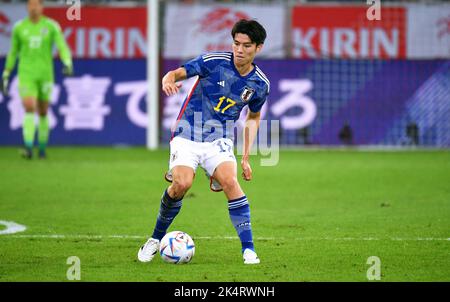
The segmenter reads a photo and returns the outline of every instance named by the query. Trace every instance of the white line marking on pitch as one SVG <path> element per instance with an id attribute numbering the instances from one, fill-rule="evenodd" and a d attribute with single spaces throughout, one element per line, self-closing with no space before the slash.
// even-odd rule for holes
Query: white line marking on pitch
<path id="1" fill-rule="evenodd" d="M 26 226 L 18 224 L 12 221 L 6 221 L 0 220 L 0 225 L 2 225 L 6 226 L 6 229 L 0 231 L 0 235 L 12 234 L 25 231 L 26 230 Z"/>
<path id="2" fill-rule="evenodd" d="M 308 241 L 320 241 L 324 240 L 329 241 L 381 241 L 385 240 L 396 241 L 450 241 L 450 238 L 435 238 L 431 237 L 407 238 L 394 237 L 390 238 L 363 237 L 359 238 L 355 237 L 342 237 L 338 238 L 326 237 L 298 237 L 294 238 L 276 237 L 257 237 L 253 239 L 262 241 L 266 240 L 271 241 L 277 240 L 281 241 L 285 240 Z M 41 234 L 33 235 L 15 235 L 3 236 L 9 238 L 31 238 L 54 239 L 85 239 L 89 240 L 96 239 L 147 239 L 149 236 L 135 235 L 84 235 L 76 234 L 72 235 L 54 234 Z M 240 238 L 232 236 L 199 236 L 192 239 L 209 240 L 237 240 Z"/>

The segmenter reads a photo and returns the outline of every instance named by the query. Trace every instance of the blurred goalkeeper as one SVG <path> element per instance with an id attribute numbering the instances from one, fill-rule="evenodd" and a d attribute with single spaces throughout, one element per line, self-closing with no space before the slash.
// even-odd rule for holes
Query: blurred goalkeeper
<path id="1" fill-rule="evenodd" d="M 23 123 L 24 157 L 30 160 L 33 156 L 33 151 L 35 132 L 35 112 L 39 113 L 38 132 L 39 158 L 46 158 L 46 151 L 49 135 L 49 125 L 47 113 L 54 81 L 52 49 L 55 43 L 64 66 L 63 74 L 68 76 L 73 74 L 73 65 L 70 51 L 65 41 L 59 23 L 43 15 L 43 0 L 27 0 L 28 16 L 15 24 L 12 33 L 11 46 L 2 75 L 1 89 L 4 95 L 8 96 L 8 85 L 10 81 L 10 76 L 15 64 L 17 57 L 19 57 L 18 69 L 19 91 L 25 111 Z"/>
<path id="2" fill-rule="evenodd" d="M 237 121 L 243 108 L 248 106 L 248 112 L 244 129 L 243 155 L 241 160 L 242 174 L 245 181 L 252 180 L 252 171 L 249 161 L 250 150 L 256 136 L 260 122 L 260 111 L 268 96 L 270 87 L 269 81 L 259 67 L 253 63 L 255 57 L 262 49 L 266 36 L 266 30 L 256 20 L 239 20 L 230 32 L 233 39 L 232 52 L 218 52 L 201 55 L 187 62 L 177 69 L 170 71 L 163 77 L 162 84 L 163 91 L 169 96 L 178 93 L 180 86 L 179 81 L 195 76 L 197 79 L 180 110 L 170 144 L 170 152 L 169 171 L 165 178 L 172 183 L 163 194 L 160 205 L 160 209 L 152 236 L 139 250 L 138 259 L 143 262 L 150 262 L 157 252 L 162 238 L 181 209 L 183 198 L 192 185 L 197 168 L 202 167 L 210 179 L 210 186 L 213 191 L 223 191 L 228 201 L 228 208 L 231 221 L 241 241 L 243 259 L 245 264 L 259 264 L 260 260 L 256 253 L 253 241 L 249 202 L 237 179 L 237 163 L 234 153 L 234 127 L 228 127 Z"/>

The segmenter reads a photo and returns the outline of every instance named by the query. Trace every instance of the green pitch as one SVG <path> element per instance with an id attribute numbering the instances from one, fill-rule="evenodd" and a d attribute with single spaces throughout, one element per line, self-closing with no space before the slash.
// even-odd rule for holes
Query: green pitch
<path id="1" fill-rule="evenodd" d="M 139 263 L 136 257 L 138 249 L 152 231 L 159 206 L 160 197 L 167 184 L 162 178 L 168 161 L 168 151 L 149 152 L 142 148 L 121 149 L 103 148 L 50 148 L 48 161 L 26 161 L 19 158 L 16 148 L 0 148 L 0 221 L 13 221 L 28 228 L 23 232 L 0 236 L 0 281 L 67 281 L 67 257 L 76 256 L 80 259 L 81 281 L 367 281 L 367 272 L 373 264 L 367 263 L 368 257 L 375 256 L 380 259 L 381 281 L 450 281 L 450 151 L 370 152 L 333 150 L 325 151 L 281 151 L 279 165 L 262 168 L 257 157 L 252 159 L 254 180 L 248 183 L 241 182 L 250 202 L 255 243 L 262 264 L 254 266 L 245 266 L 240 255 L 240 243 L 228 216 L 226 200 L 223 194 L 209 191 L 209 183 L 200 169 L 193 187 L 185 198 L 182 210 L 169 230 L 181 230 L 191 234 L 196 244 L 196 253 L 192 262 L 186 265 L 167 265 L 158 257 L 151 263 Z"/>

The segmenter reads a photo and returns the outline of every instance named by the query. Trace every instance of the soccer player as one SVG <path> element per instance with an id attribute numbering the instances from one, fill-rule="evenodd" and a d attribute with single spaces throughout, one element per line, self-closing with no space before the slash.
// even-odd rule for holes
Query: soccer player
<path id="1" fill-rule="evenodd" d="M 52 88 L 54 83 L 52 49 L 55 43 L 64 66 L 63 75 L 72 75 L 73 69 L 71 54 L 58 23 L 43 15 L 43 0 L 28 0 L 27 7 L 29 16 L 17 22 L 13 27 L 11 45 L 2 76 L 2 92 L 6 96 L 11 73 L 15 65 L 17 57 L 19 58 L 18 69 L 19 91 L 25 111 L 23 125 L 24 157 L 30 160 L 33 156 L 33 151 L 35 132 L 35 112 L 39 113 L 38 132 L 39 158 L 46 158 L 46 151 L 49 135 L 49 124 L 47 114 Z"/>
<path id="2" fill-rule="evenodd" d="M 249 161 L 250 149 L 257 133 L 260 121 L 260 111 L 269 93 L 270 84 L 266 76 L 253 62 L 256 54 L 261 51 L 267 32 L 256 20 L 240 20 L 234 26 L 231 33 L 233 39 L 232 52 L 213 53 L 202 55 L 186 63 L 179 68 L 168 72 L 162 79 L 162 89 L 168 96 L 178 93 L 181 84 L 177 82 L 194 76 L 198 77 L 180 110 L 170 144 L 169 178 L 172 182 L 162 195 L 159 213 L 152 236 L 139 250 L 138 259 L 143 262 L 151 261 L 158 250 L 160 241 L 181 208 L 183 197 L 191 187 L 197 167 L 201 166 L 216 184 L 215 189 L 223 189 L 227 199 L 230 218 L 241 241 L 244 264 L 256 264 L 260 262 L 253 243 L 249 203 L 237 179 L 237 166 L 233 144 L 233 128 L 229 126 L 231 120 L 232 126 L 239 117 L 241 111 L 247 104 L 249 109 L 244 130 L 243 156 L 241 160 L 242 176 L 247 181 L 252 180 L 252 171 Z"/>

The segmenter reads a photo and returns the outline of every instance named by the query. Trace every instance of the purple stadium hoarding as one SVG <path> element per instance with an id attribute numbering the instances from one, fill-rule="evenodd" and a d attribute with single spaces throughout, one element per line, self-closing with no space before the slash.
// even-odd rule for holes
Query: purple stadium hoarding
<path id="1" fill-rule="evenodd" d="M 61 65 L 60 61 L 55 61 L 55 84 L 53 90 L 49 112 L 49 121 L 51 130 L 50 139 L 51 145 L 144 145 L 146 136 L 145 124 L 147 120 L 145 99 L 147 90 L 146 77 L 146 59 L 138 59 L 110 60 L 104 59 L 76 59 L 74 63 L 75 75 L 64 79 L 61 74 Z M 9 88 L 10 97 L 6 98 L 0 97 L 0 145 L 20 145 L 22 141 L 22 119 L 24 114 L 17 88 L 17 78 L 13 75 L 13 80 Z M 0 60 L 0 68 L 3 69 L 4 60 Z"/>
<path id="2" fill-rule="evenodd" d="M 267 104 L 263 109 L 263 119 L 280 121 L 280 144 L 285 145 L 338 145 L 343 143 L 339 138 L 339 132 L 345 124 L 349 125 L 353 134 L 352 143 L 358 145 L 400 145 L 411 144 L 412 137 L 407 135 L 407 126 L 412 123 L 418 128 L 417 141 L 421 146 L 450 147 L 450 61 L 442 60 L 287 60 L 258 60 L 257 63 L 271 81 L 271 93 Z M 57 145 L 145 145 L 146 103 L 145 59 L 107 60 L 79 60 L 75 60 L 76 76 L 71 79 L 62 79 L 58 71 L 52 101 L 50 120 L 52 129 L 50 144 Z M 0 145 L 20 145 L 23 110 L 13 81 L 10 98 L 0 97 Z M 185 82 L 181 94 L 171 98 L 162 96 L 161 119 L 161 145 L 167 145 L 170 138 L 170 128 L 179 112 L 183 97 L 191 87 Z M 182 64 L 180 60 L 164 60 L 163 72 Z M 0 60 L 1 69 L 5 60 Z M 61 67 L 57 62 L 56 70 Z"/>
<path id="3" fill-rule="evenodd" d="M 414 123 L 419 127 L 419 144 L 430 146 L 450 146 L 450 128 L 448 116 L 450 116 L 450 87 L 448 83 L 450 76 L 450 61 L 440 60 L 429 61 L 385 60 L 261 60 L 256 62 L 265 73 L 271 82 L 271 91 L 267 106 L 263 110 L 263 119 L 280 121 L 281 134 L 280 143 L 284 145 L 300 144 L 337 145 L 343 143 L 339 138 L 339 132 L 345 124 L 349 124 L 353 134 L 352 143 L 358 145 L 402 145 L 411 143 L 406 131 L 407 124 Z M 163 140 L 169 140 L 169 121 L 176 118 L 178 110 L 168 110 L 162 114 L 163 128 Z M 165 60 L 164 71 L 178 67 L 182 62 L 176 60 Z M 165 98 L 164 103 L 179 106 L 184 99 L 180 97 L 175 101 Z M 435 111 L 433 115 L 422 115 L 417 112 L 418 108 Z M 429 91 L 418 98 L 417 94 L 425 89 Z M 185 87 L 184 91 L 185 95 L 190 87 Z"/>

